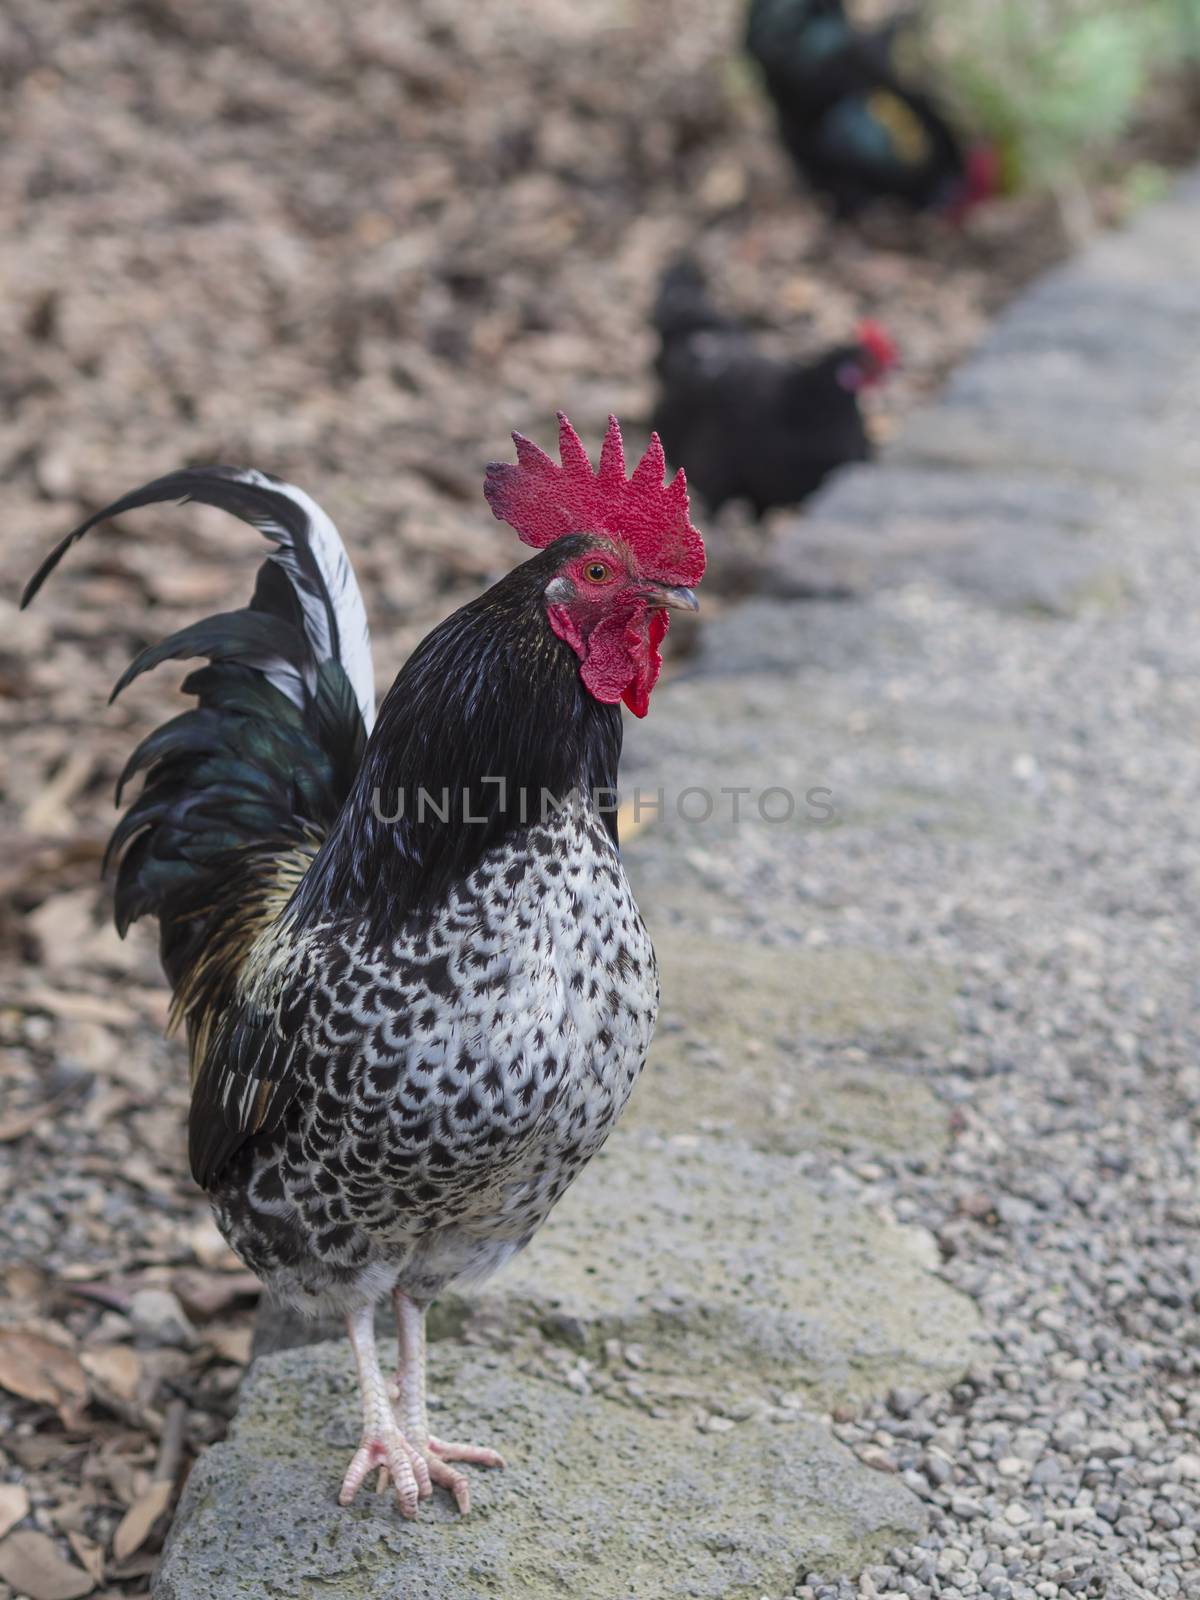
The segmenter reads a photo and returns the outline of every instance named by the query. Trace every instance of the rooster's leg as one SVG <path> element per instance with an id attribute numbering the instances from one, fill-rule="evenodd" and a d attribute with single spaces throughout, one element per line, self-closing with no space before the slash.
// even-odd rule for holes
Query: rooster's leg
<path id="1" fill-rule="evenodd" d="M 393 1413 L 376 1348 L 374 1326 L 374 1306 L 367 1306 L 348 1316 L 348 1331 L 356 1362 L 363 1409 L 363 1428 L 360 1445 L 345 1475 L 338 1500 L 343 1505 L 350 1504 L 368 1473 L 379 1467 L 381 1488 L 390 1474 L 403 1516 L 415 1517 L 419 1500 L 431 1494 L 431 1477 L 423 1453 L 405 1438 Z"/>
<path id="2" fill-rule="evenodd" d="M 399 1290 L 394 1296 L 399 1348 L 399 1366 L 396 1389 L 396 1418 L 405 1438 L 421 1449 L 430 1479 L 450 1490 L 461 1512 L 468 1512 L 470 1503 L 469 1483 L 466 1476 L 448 1464 L 454 1461 L 501 1468 L 505 1463 L 499 1453 L 487 1447 L 448 1443 L 429 1434 L 426 1406 L 426 1354 L 425 1311 Z"/>

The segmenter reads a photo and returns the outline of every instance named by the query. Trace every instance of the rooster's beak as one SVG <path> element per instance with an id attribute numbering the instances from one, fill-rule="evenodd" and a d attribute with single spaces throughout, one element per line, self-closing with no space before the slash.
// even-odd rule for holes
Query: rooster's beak
<path id="1" fill-rule="evenodd" d="M 646 591 L 646 597 L 652 607 L 663 607 L 698 612 L 700 608 L 698 599 L 692 589 L 685 587 L 668 587 L 650 586 Z"/>

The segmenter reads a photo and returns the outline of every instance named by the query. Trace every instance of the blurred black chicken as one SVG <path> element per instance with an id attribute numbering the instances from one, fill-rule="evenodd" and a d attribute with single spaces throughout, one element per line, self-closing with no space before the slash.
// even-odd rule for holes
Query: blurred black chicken
<path id="1" fill-rule="evenodd" d="M 745 46 L 760 68 L 778 117 L 781 139 L 801 176 L 846 219 L 876 200 L 893 199 L 917 211 L 934 211 L 956 222 L 997 191 L 999 166 L 994 150 L 985 144 L 967 150 L 929 93 L 903 80 L 896 49 L 911 18 L 905 15 L 872 32 L 853 29 L 841 0 L 750 0 Z"/>
<path id="2" fill-rule="evenodd" d="M 878 323 L 862 322 L 854 342 L 836 347 L 809 364 L 776 361 L 757 352 L 746 330 L 711 304 L 699 266 L 688 256 L 670 265 L 662 280 L 652 318 L 661 340 L 656 367 L 661 389 L 652 422 L 671 464 L 684 469 L 691 487 L 701 493 L 712 512 L 735 500 L 747 501 L 758 519 L 771 507 L 797 504 L 813 493 L 831 472 L 845 463 L 868 459 L 872 451 L 859 404 L 859 393 L 879 382 L 896 360 L 896 348 Z"/>

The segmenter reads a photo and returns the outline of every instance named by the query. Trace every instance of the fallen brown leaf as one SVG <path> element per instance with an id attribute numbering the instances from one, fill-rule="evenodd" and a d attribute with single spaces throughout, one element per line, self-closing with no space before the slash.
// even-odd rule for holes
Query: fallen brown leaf
<path id="1" fill-rule="evenodd" d="M 72 1463 L 86 1453 L 86 1446 L 66 1440 L 60 1432 L 56 1430 L 22 1436 L 10 1436 L 5 1439 L 4 1448 L 26 1471 L 40 1472 L 48 1468 L 58 1472 L 70 1472 Z"/>
<path id="2" fill-rule="evenodd" d="M 133 1292 L 141 1280 L 130 1278 L 122 1280 L 116 1273 L 89 1282 L 93 1268 L 87 1263 L 73 1262 L 65 1264 L 59 1274 L 60 1280 L 71 1285 L 70 1292 L 83 1298 L 123 1311 L 127 1309 Z"/>
<path id="3" fill-rule="evenodd" d="M 111 921 L 102 921 L 78 954 L 81 964 L 93 967 L 100 966 L 124 977 L 138 974 L 143 964 L 142 941 L 135 935 L 129 939 L 122 938 Z"/>
<path id="4" fill-rule="evenodd" d="M 223 1311 L 240 1299 L 257 1297 L 261 1291 L 260 1279 L 248 1271 L 216 1271 L 187 1267 L 174 1273 L 170 1279 L 171 1287 L 189 1314 L 205 1320 Z"/>
<path id="5" fill-rule="evenodd" d="M 247 1324 L 242 1326 L 230 1325 L 215 1325 L 204 1329 L 204 1338 L 223 1359 L 236 1365 L 245 1366 L 249 1363 L 253 1329 Z"/>
<path id="6" fill-rule="evenodd" d="M 12 1142 L 25 1136 L 79 1093 L 78 1086 L 73 1085 L 53 1098 L 24 1110 L 14 1112 L 0 1118 L 0 1144 Z"/>
<path id="7" fill-rule="evenodd" d="M 67 1536 L 72 1549 L 77 1558 L 98 1585 L 104 1577 L 105 1560 L 103 1548 L 78 1532 L 70 1531 Z"/>
<path id="8" fill-rule="evenodd" d="M 155 1551 L 144 1549 L 125 1561 L 110 1568 L 110 1576 L 123 1582 L 147 1576 L 155 1570 L 159 1562 L 159 1554 Z"/>
<path id="9" fill-rule="evenodd" d="M 47 1336 L 43 1325 L 14 1324 L 0 1327 L 0 1387 L 21 1397 L 54 1406 L 65 1426 L 72 1426 L 88 1399 L 87 1378 L 73 1350 L 65 1341 Z"/>
<path id="10" fill-rule="evenodd" d="M 43 893 L 50 882 L 76 878 L 81 868 L 87 867 L 89 877 L 94 876 L 93 864 L 101 860 L 106 844 L 106 835 L 76 835 L 69 839 L 49 839 L 8 829 L 0 831 L 0 897 L 13 898 L 21 890 L 35 886 Z"/>
<path id="11" fill-rule="evenodd" d="M 94 1519 L 94 1514 L 100 1498 L 94 1485 L 80 1485 L 79 1491 L 45 1509 L 44 1513 L 49 1519 L 55 1531 L 66 1534 L 86 1535 Z M 60 1483 L 59 1490 L 64 1486 Z"/>
<path id="12" fill-rule="evenodd" d="M 126 1431 L 108 1438 L 89 1454 L 85 1475 L 89 1481 L 106 1484 L 121 1504 L 128 1508 L 134 1504 L 152 1475 L 154 1451 L 150 1439 L 142 1431 Z"/>
<path id="13" fill-rule="evenodd" d="M 150 586 L 156 599 L 165 604 L 193 608 L 228 599 L 229 575 L 221 564 L 210 567 L 192 567 L 173 571 L 157 568 L 149 574 Z"/>
<path id="14" fill-rule="evenodd" d="M 144 1017 L 152 1022 L 159 1031 L 166 1032 L 170 1010 L 170 993 L 164 988 L 149 988 L 127 985 L 123 988 L 125 995 Z"/>
<path id="15" fill-rule="evenodd" d="M 12 1304 L 28 1308 L 27 1315 L 46 1304 L 53 1292 L 53 1280 L 45 1269 L 27 1262 L 16 1262 L 0 1271 L 0 1294 L 10 1302 L 10 1315 Z"/>
<path id="16" fill-rule="evenodd" d="M 119 1115 L 137 1103 L 133 1094 L 124 1086 L 106 1082 L 102 1077 L 97 1082 L 80 1113 L 79 1126 L 87 1134 L 93 1134 L 98 1130 L 112 1124 Z"/>
<path id="17" fill-rule="evenodd" d="M 22 1485 L 4 1484 L 0 1486 L 0 1540 L 29 1513 L 30 1506 L 29 1495 Z"/>
<path id="18" fill-rule="evenodd" d="M 31 1600 L 78 1600 L 92 1591 L 97 1584 L 90 1575 L 61 1556 L 53 1540 L 41 1533 L 29 1529 L 10 1534 L 0 1545 L 0 1576 L 20 1594 L 29 1596 Z"/>
<path id="19" fill-rule="evenodd" d="M 142 1361 L 137 1351 L 126 1345 L 114 1344 L 83 1350 L 79 1358 L 84 1371 L 102 1387 L 124 1401 L 131 1403 L 136 1399 L 139 1382 L 142 1374 Z"/>
<path id="20" fill-rule="evenodd" d="M 90 1019 L 63 1019 L 64 1024 L 59 1031 L 57 1054 L 60 1060 L 67 1060 L 91 1071 L 108 1071 L 124 1064 L 121 1046 L 112 1031 L 102 1024 Z M 120 1076 L 120 1072 L 115 1070 L 114 1075 Z"/>
<path id="21" fill-rule="evenodd" d="M 88 886 L 53 895 L 27 916 L 27 925 L 38 941 L 44 966 L 53 970 L 78 965 L 81 947 L 95 934 L 97 893 L 94 887 Z"/>
<path id="22" fill-rule="evenodd" d="M 31 834 L 70 834 L 75 825 L 72 802 L 76 800 L 95 770 L 95 753 L 90 749 L 78 747 L 69 751 L 55 776 L 43 785 L 26 808 L 21 820 L 23 828 Z"/>
<path id="23" fill-rule="evenodd" d="M 87 1280 L 97 1273 L 115 1278 L 125 1269 L 128 1263 L 117 1256 L 104 1256 L 92 1262 L 66 1262 L 57 1273 L 58 1280 L 66 1285 L 73 1285 Z"/>
<path id="24" fill-rule="evenodd" d="M 135 1501 L 120 1522 L 113 1537 L 113 1554 L 118 1562 L 123 1562 L 142 1546 L 159 1518 L 167 1509 L 173 1493 L 173 1482 L 155 1479 Z"/>
<path id="25" fill-rule="evenodd" d="M 156 1167 L 148 1157 L 140 1153 L 135 1153 L 122 1162 L 119 1171 L 120 1177 L 149 1193 L 172 1197 L 177 1193 L 177 1183 L 173 1178 Z"/>
<path id="26" fill-rule="evenodd" d="M 42 1011 L 65 1020 L 84 1021 L 126 1027 L 137 1022 L 138 1013 L 122 1001 L 81 992 L 64 992 L 36 985 L 25 990 L 14 1002 L 21 1010 Z"/>

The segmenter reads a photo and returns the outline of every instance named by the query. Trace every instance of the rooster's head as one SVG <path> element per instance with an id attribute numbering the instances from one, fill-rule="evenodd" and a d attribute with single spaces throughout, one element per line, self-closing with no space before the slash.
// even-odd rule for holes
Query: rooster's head
<path id="1" fill-rule="evenodd" d="M 595 699 L 612 704 L 623 701 L 636 716 L 644 716 L 661 667 L 660 647 L 668 626 L 669 608 L 698 609 L 692 588 L 704 574 L 705 554 L 700 533 L 690 524 L 686 483 L 682 471 L 664 486 L 665 459 L 657 434 L 630 477 L 626 477 L 622 437 L 616 418 L 611 416 L 596 469 L 566 417 L 559 413 L 559 465 L 533 442 L 515 433 L 517 464 L 492 463 L 486 471 L 485 494 L 496 517 L 510 524 L 525 543 L 542 549 L 563 539 L 563 559 L 544 589 L 548 625 L 579 656 L 582 681 Z"/>

